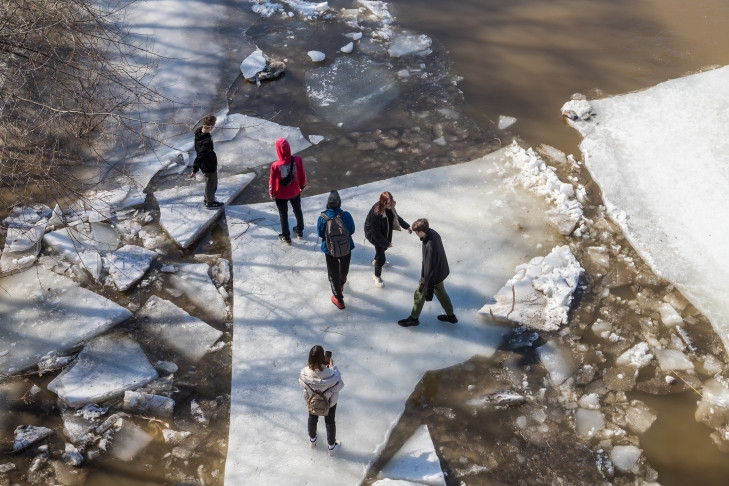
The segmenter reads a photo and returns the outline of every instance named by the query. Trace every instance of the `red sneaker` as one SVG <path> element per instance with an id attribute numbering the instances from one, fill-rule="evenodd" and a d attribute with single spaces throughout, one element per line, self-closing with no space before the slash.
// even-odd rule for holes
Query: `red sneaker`
<path id="1" fill-rule="evenodd" d="M 344 309 L 346 307 L 345 306 L 342 300 L 341 302 L 337 297 L 333 295 L 331 298 L 332 303 L 340 309 Z"/>

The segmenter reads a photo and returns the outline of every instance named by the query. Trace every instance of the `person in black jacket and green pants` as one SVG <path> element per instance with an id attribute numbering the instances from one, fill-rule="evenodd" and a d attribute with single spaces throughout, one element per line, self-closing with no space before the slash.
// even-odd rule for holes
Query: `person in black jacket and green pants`
<path id="1" fill-rule="evenodd" d="M 449 274 L 449 268 L 445 252 L 440 235 L 434 230 L 430 228 L 428 220 L 423 218 L 417 220 L 412 224 L 411 228 L 422 241 L 422 261 L 421 278 L 417 289 L 414 295 L 414 304 L 409 317 L 398 321 L 399 325 L 403 327 L 419 326 L 419 316 L 426 301 L 432 301 L 434 293 L 446 313 L 437 316 L 438 320 L 454 324 L 458 322 L 454 312 L 453 305 L 445 289 L 444 281 Z"/>

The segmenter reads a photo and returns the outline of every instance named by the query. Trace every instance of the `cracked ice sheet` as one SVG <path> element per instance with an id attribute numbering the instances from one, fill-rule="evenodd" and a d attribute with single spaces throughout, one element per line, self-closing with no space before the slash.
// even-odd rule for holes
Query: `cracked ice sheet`
<path id="1" fill-rule="evenodd" d="M 245 170 L 274 162 L 277 158 L 275 143 L 278 138 L 283 137 L 287 139 L 290 145 L 292 154 L 302 151 L 312 145 L 304 137 L 299 128 L 282 125 L 263 119 L 240 114 L 233 114 L 227 116 L 220 130 L 227 132 L 238 127 L 239 131 L 231 141 L 215 143 L 215 150 L 219 163 L 218 168 L 219 176 L 238 173 Z"/>
<path id="2" fill-rule="evenodd" d="M 553 234 L 543 216 L 546 202 L 509 185 L 512 175 L 504 150 L 468 163 L 412 174 L 340 191 L 343 208 L 352 214 L 357 227 L 350 271 L 345 290 L 345 311 L 332 306 L 324 256 L 313 225 L 326 204 L 327 193 L 302 199 L 305 223 L 304 238 L 286 246 L 278 242 L 278 214 L 273 202 L 225 209 L 232 248 L 234 284 L 234 337 L 229 454 L 226 466 L 226 483 L 353 485 L 360 483 L 368 463 L 376 457 L 411 392 L 425 371 L 455 365 L 475 355 L 492 356 L 505 329 L 483 321 L 477 314 L 486 296 L 495 294 L 522 261 L 545 252 L 537 244 L 551 247 Z M 421 264 L 421 241 L 406 232 L 396 232 L 387 258 L 392 264 L 383 270 L 384 290 L 372 285 L 374 247 L 364 242 L 362 225 L 369 209 L 384 189 L 393 192 L 399 213 L 408 223 L 425 216 L 442 236 L 452 273 L 445 282 L 460 322 L 454 326 L 435 319 L 442 311 L 437 301 L 425 304 L 420 327 L 402 328 L 395 322 L 409 314 Z M 305 405 L 297 379 L 299 370 L 305 365 L 309 349 L 317 343 L 332 351 L 346 386 L 341 392 L 337 416 L 338 437 L 343 443 L 342 451 L 331 461 L 322 447 L 308 448 Z M 521 233 L 516 223 L 527 229 Z"/>
<path id="3" fill-rule="evenodd" d="M 427 425 L 421 425 L 381 471 L 380 476 L 391 479 L 411 481 L 415 484 L 421 484 L 435 486 L 445 486 L 445 478 L 430 434 Z"/>
<path id="4" fill-rule="evenodd" d="M 2 325 L 0 329 L 0 376 L 25 369 L 36 364 L 41 357 L 52 351 L 63 352 L 92 337 L 102 333 L 133 315 L 130 311 L 101 296 L 83 288 L 72 281 L 49 271 L 39 265 L 20 273 L 0 280 L 0 313 Z"/>
<path id="5" fill-rule="evenodd" d="M 672 282 L 708 319 L 729 349 L 729 265 L 729 227 L 725 210 L 729 207 L 729 141 L 726 130 L 729 120 L 729 66 L 718 69 L 665 82 L 644 91 L 591 101 L 598 121 L 570 123 L 585 137 L 580 145 L 588 169 L 601 188 L 606 206 L 636 250 L 657 274 Z"/>
<path id="6" fill-rule="evenodd" d="M 196 241 L 203 232 L 212 224 L 223 209 L 211 210 L 205 209 L 203 203 L 205 182 L 197 183 L 191 181 L 187 187 L 183 186 L 153 193 L 160 207 L 160 225 L 180 247 L 186 248 Z M 219 179 L 216 199 L 227 204 L 235 199 L 256 176 L 252 173 L 248 173 Z"/>

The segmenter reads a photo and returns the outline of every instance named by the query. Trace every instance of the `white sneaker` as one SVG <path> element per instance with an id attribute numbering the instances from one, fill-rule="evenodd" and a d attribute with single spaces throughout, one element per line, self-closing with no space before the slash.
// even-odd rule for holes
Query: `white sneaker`
<path id="1" fill-rule="evenodd" d="M 376 286 L 381 288 L 385 285 L 381 277 L 378 277 L 375 275 L 372 276 L 374 282 Z"/>
<path id="2" fill-rule="evenodd" d="M 329 446 L 328 451 L 329 455 L 332 456 L 336 455 L 337 453 L 341 448 L 341 442 L 336 440 L 334 444 Z"/>
<path id="3" fill-rule="evenodd" d="M 313 448 L 317 447 L 316 446 L 317 441 L 318 437 L 319 434 L 317 433 L 315 437 L 313 439 L 309 438 L 310 447 Z"/>

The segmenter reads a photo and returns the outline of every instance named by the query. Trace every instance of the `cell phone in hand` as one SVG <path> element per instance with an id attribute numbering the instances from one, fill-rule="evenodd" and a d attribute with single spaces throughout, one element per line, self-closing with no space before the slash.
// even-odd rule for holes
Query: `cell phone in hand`
<path id="1" fill-rule="evenodd" d="M 332 352 L 330 351 L 325 351 L 325 361 L 328 365 L 330 363 L 332 355 Z"/>

